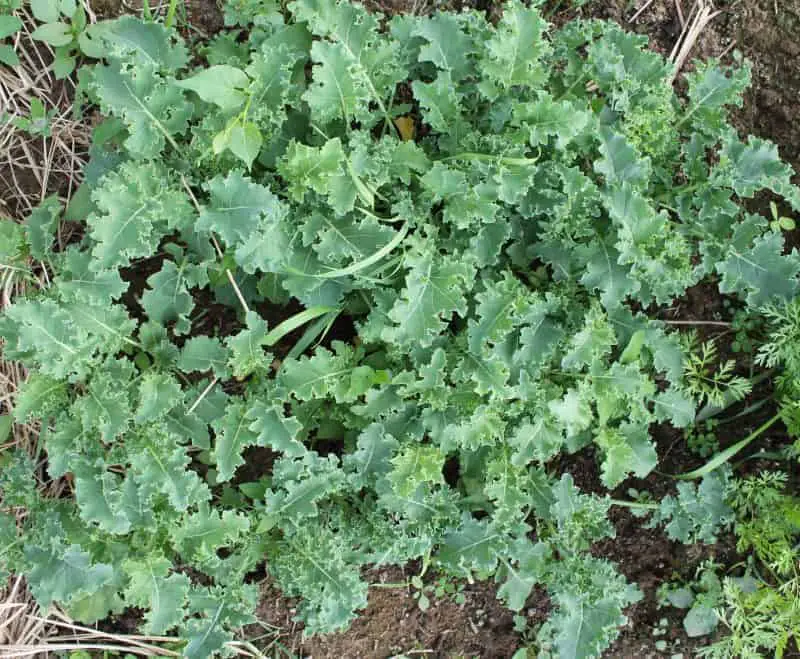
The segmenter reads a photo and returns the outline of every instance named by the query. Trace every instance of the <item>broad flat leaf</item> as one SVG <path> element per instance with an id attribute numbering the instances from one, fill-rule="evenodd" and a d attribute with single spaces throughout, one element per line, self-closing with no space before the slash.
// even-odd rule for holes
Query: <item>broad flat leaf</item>
<path id="1" fill-rule="evenodd" d="M 407 498 L 414 494 L 419 486 L 424 483 L 439 484 L 444 484 L 443 468 L 445 456 L 437 447 L 424 445 L 408 445 L 391 460 L 392 468 L 389 478 L 394 490 L 399 496 Z"/>
<path id="2" fill-rule="evenodd" d="M 171 507 L 181 513 L 191 506 L 207 500 L 211 497 L 208 488 L 200 479 L 197 473 L 188 468 L 190 461 L 185 448 L 176 441 L 176 437 L 155 426 L 143 429 L 135 438 L 128 435 L 127 441 L 133 477 L 138 485 L 142 498 L 147 501 L 165 497 Z"/>
<path id="3" fill-rule="evenodd" d="M 185 574 L 169 573 L 173 563 L 163 557 L 155 558 L 142 562 L 128 561 L 123 566 L 130 579 L 125 592 L 125 599 L 128 604 L 146 609 L 144 632 L 148 634 L 159 635 L 166 633 L 181 622 L 184 618 L 187 598 L 191 582 Z"/>
<path id="4" fill-rule="evenodd" d="M 506 580 L 500 587 L 497 594 L 499 599 L 503 600 L 508 608 L 517 612 L 522 610 L 534 586 L 544 580 L 548 562 L 551 558 L 550 549 L 546 543 L 542 542 L 533 543 L 525 538 L 514 543 L 511 549 L 511 555 L 517 561 L 517 565 L 512 567 L 509 563 L 506 569 Z"/>
<path id="5" fill-rule="evenodd" d="M 689 85 L 688 95 L 689 101 L 686 107 L 684 117 L 690 118 L 693 126 L 707 133 L 717 135 L 725 119 L 725 105 L 741 106 L 743 92 L 750 86 L 750 66 L 746 63 L 735 68 L 721 68 L 714 62 L 706 62 L 698 61 L 697 68 L 693 71 L 686 74 Z"/>
<path id="6" fill-rule="evenodd" d="M 122 118 L 131 134 L 125 141 L 125 147 L 137 158 L 155 158 L 161 153 L 167 142 L 174 142 L 173 138 L 186 130 L 193 107 L 184 97 L 183 92 L 173 81 L 164 80 L 148 69 L 124 69 L 119 63 L 113 62 L 106 66 L 98 66 L 93 70 L 92 87 L 97 95 L 104 113 Z"/>
<path id="7" fill-rule="evenodd" d="M 94 364 L 99 353 L 113 353 L 120 349 L 133 330 L 134 324 L 120 307 L 70 307 L 59 305 L 51 300 L 17 302 L 6 309 L 4 318 L 0 319 L 0 333 L 6 340 L 4 351 L 8 357 L 24 360 L 28 364 L 36 363 L 41 374 L 56 378 L 79 377 L 85 376 Z"/>
<path id="8" fill-rule="evenodd" d="M 33 568 L 26 575 L 31 590 L 40 606 L 47 607 L 54 602 L 67 602 L 85 594 L 91 594 L 99 590 L 114 579 L 114 570 L 111 565 L 92 561 L 89 554 L 75 544 L 58 551 L 53 549 L 46 551 L 39 547 L 31 546 L 25 549 L 26 559 Z"/>
<path id="9" fill-rule="evenodd" d="M 590 116 L 587 112 L 579 110 L 569 101 L 555 102 L 549 94 L 541 93 L 536 101 L 515 104 L 513 110 L 513 124 L 522 128 L 528 132 L 528 143 L 534 147 L 547 143 L 551 137 L 555 137 L 555 141 L 558 148 L 564 148 L 578 135 L 582 132 L 589 122 Z"/>
<path id="10" fill-rule="evenodd" d="M 464 22 L 461 16 L 454 14 L 438 13 L 426 19 L 417 22 L 413 34 L 424 39 L 427 43 L 420 48 L 419 55 L 419 61 L 432 63 L 439 69 L 450 72 L 453 82 L 460 82 L 470 71 L 471 66 L 468 59 L 475 49 L 475 45 L 472 38 L 463 30 Z"/>
<path id="11" fill-rule="evenodd" d="M 229 131 L 227 142 L 227 148 L 249 168 L 251 168 L 253 162 L 257 157 L 261 149 L 263 143 L 263 139 L 258 126 L 252 122 L 236 123 Z"/>
<path id="12" fill-rule="evenodd" d="M 185 193 L 172 187 L 166 179 L 164 170 L 155 164 L 130 162 L 123 165 L 103 178 L 100 186 L 91 194 L 98 210 L 87 218 L 92 238 L 96 243 L 92 251 L 96 262 L 91 266 L 93 270 L 126 265 L 133 258 L 149 256 L 156 252 L 160 240 L 171 230 L 187 226 L 193 214 Z"/>
<path id="13" fill-rule="evenodd" d="M 394 325 L 385 329 L 382 334 L 384 340 L 398 344 L 418 343 L 422 345 L 430 345 L 436 335 L 443 330 L 454 313 L 466 315 L 466 300 L 465 295 L 472 277 L 473 268 L 462 259 L 451 256 L 444 256 L 431 249 L 423 251 L 413 251 L 406 254 L 405 264 L 409 269 L 402 292 L 387 315 Z"/>
<path id="14" fill-rule="evenodd" d="M 51 46 L 56 47 L 66 46 L 72 42 L 74 37 L 68 24 L 60 22 L 54 22 L 52 23 L 46 23 L 37 27 L 31 34 L 32 39 L 46 43 Z"/>
<path id="15" fill-rule="evenodd" d="M 783 254 L 783 238 L 780 233 L 772 232 L 756 240 L 752 248 L 740 251 L 731 246 L 726 260 L 716 264 L 716 270 L 722 277 L 719 287 L 722 293 L 739 293 L 744 295 L 749 306 L 758 307 L 775 298 L 789 299 L 797 292 L 800 269 L 800 257 L 795 249 L 789 254 Z"/>
<path id="16" fill-rule="evenodd" d="M 417 80 L 413 81 L 412 86 L 413 92 L 421 107 L 424 121 L 430 125 L 433 130 L 444 135 L 450 136 L 455 143 L 469 130 L 469 126 L 463 117 L 461 111 L 462 95 L 457 92 L 449 71 L 439 73 L 433 81 L 428 83 Z"/>
<path id="17" fill-rule="evenodd" d="M 665 421 L 669 420 L 672 425 L 678 428 L 684 428 L 690 426 L 694 420 L 696 408 L 694 402 L 682 394 L 675 388 L 671 388 L 666 391 L 658 393 L 654 400 L 654 411 L 659 420 Z"/>
<path id="18" fill-rule="evenodd" d="M 160 68 L 171 72 L 183 68 L 189 60 L 189 54 L 182 40 L 175 38 L 176 33 L 157 21 L 142 21 L 131 15 L 124 15 L 104 25 L 102 37 L 112 55 L 123 58 L 148 71 L 154 71 Z"/>
<path id="19" fill-rule="evenodd" d="M 480 573 L 487 573 L 492 571 L 497 565 L 498 556 L 506 542 L 505 536 L 485 520 L 476 520 L 471 517 L 467 517 L 459 529 L 446 535 L 436 555 L 437 561 L 441 563 L 450 571 L 455 571 L 471 575 L 476 571 Z"/>
<path id="20" fill-rule="evenodd" d="M 46 23 L 58 20 L 60 14 L 59 9 L 59 4 L 58 0 L 31 0 L 30 5 L 31 10 L 34 16 L 38 21 Z"/>
<path id="21" fill-rule="evenodd" d="M 475 295 L 476 303 L 475 314 L 479 320 L 470 319 L 468 333 L 468 343 L 470 351 L 481 355 L 486 344 L 493 345 L 499 344 L 514 326 L 519 316 L 527 310 L 527 292 L 517 279 L 509 275 L 505 275 L 499 282 L 485 282 L 485 290 Z"/>
<path id="22" fill-rule="evenodd" d="M 710 606 L 702 604 L 697 604 L 692 607 L 684 618 L 683 623 L 684 628 L 687 634 L 690 638 L 694 638 L 704 636 L 713 633 L 719 623 L 719 618 L 714 609 Z"/>
<path id="23" fill-rule="evenodd" d="M 100 431 L 103 441 L 109 442 L 125 431 L 132 420 L 133 415 L 127 387 L 128 382 L 124 376 L 115 374 L 109 368 L 96 373 L 90 382 L 87 393 L 79 398 L 75 404 L 75 409 L 82 421 L 85 428 L 94 428 Z"/>
<path id="24" fill-rule="evenodd" d="M 312 44 L 311 54 L 313 60 L 317 65 L 314 71 L 314 83 L 302 97 L 309 105 L 313 116 L 324 124 L 340 117 L 348 121 L 364 117 L 368 112 L 368 103 L 364 101 L 368 96 L 368 89 L 364 78 L 352 69 L 352 60 L 345 44 L 316 41 Z"/>
<path id="25" fill-rule="evenodd" d="M 344 458 L 345 465 L 354 471 L 357 483 L 364 483 L 387 474 L 392 468 L 391 459 L 400 444 L 392 435 L 387 433 L 383 423 L 372 423 L 358 435 L 356 450 Z"/>
<path id="26" fill-rule="evenodd" d="M 219 106 L 223 112 L 231 112 L 239 108 L 245 101 L 247 97 L 244 91 L 249 85 L 249 79 L 246 73 L 240 69 L 229 65 L 217 65 L 202 69 L 199 73 L 187 78 L 180 80 L 174 83 L 179 87 L 193 91 L 204 101 Z"/>
<path id="27" fill-rule="evenodd" d="M 640 478 L 644 478 L 658 465 L 658 457 L 646 427 L 641 427 L 630 424 L 625 424 L 618 429 L 603 428 L 595 435 L 595 442 L 605 451 L 602 465 L 601 480 L 608 489 L 614 489 L 631 473 Z"/>
<path id="28" fill-rule="evenodd" d="M 536 7 L 527 7 L 517 0 L 505 4 L 500 22 L 486 45 L 488 56 L 483 62 L 483 72 L 504 88 L 522 85 L 535 89 L 540 87 L 548 77 L 548 70 L 540 61 L 551 52 L 551 46 L 543 37 L 548 25 Z"/>
<path id="29" fill-rule="evenodd" d="M 580 280 L 582 284 L 591 290 L 601 290 L 600 300 L 606 309 L 610 309 L 620 306 L 625 300 L 627 296 L 637 290 L 639 284 L 630 276 L 629 269 L 619 264 L 619 253 L 612 244 L 598 240 L 587 248 L 585 258 L 587 259 L 586 270 Z"/>
<path id="30" fill-rule="evenodd" d="M 167 414 L 172 409 L 182 401 L 183 393 L 180 385 L 175 378 L 168 374 L 155 372 L 145 372 L 142 377 L 139 386 L 139 403 L 136 411 L 135 420 L 139 424 L 158 420 Z"/>
<path id="31" fill-rule="evenodd" d="M 245 514 L 227 510 L 220 512 L 202 503 L 197 512 L 185 516 L 182 523 L 171 530 L 171 536 L 176 547 L 183 556 L 189 558 L 214 554 L 222 548 L 231 546 L 250 529 L 250 521 Z"/>
<path id="32" fill-rule="evenodd" d="M 396 83 L 406 75 L 398 66 L 396 45 L 392 40 L 379 36 L 379 18 L 360 5 L 347 3 L 329 3 L 316 0 L 297 0 L 290 5 L 296 19 L 308 22 L 312 32 L 329 40 L 316 40 L 311 45 L 311 57 L 315 64 L 312 83 L 302 97 L 311 107 L 312 117 L 323 123 L 336 119 L 353 120 L 367 120 L 370 113 L 369 104 L 374 101 L 379 107 L 387 103 Z"/>
<path id="33" fill-rule="evenodd" d="M 712 181 L 717 185 L 730 187 L 741 197 L 749 198 L 762 189 L 766 188 L 780 194 L 789 188 L 793 172 L 790 166 L 780 160 L 777 146 L 771 142 L 750 136 L 747 143 L 743 143 L 732 133 L 724 142 L 719 154 L 720 161 L 712 172 Z"/>
<path id="34" fill-rule="evenodd" d="M 174 322 L 176 334 L 186 334 L 190 329 L 189 316 L 194 307 L 194 302 L 187 286 L 186 269 L 192 267 L 185 263 L 178 266 L 172 261 L 166 260 L 163 264 L 161 270 L 147 278 L 148 287 L 144 292 L 141 299 L 141 303 L 150 320 L 166 326 Z"/>
<path id="35" fill-rule="evenodd" d="M 557 655 L 563 659 L 588 659 L 599 656 L 609 643 L 609 636 L 614 637 L 613 631 L 626 620 L 621 614 L 619 605 L 613 600 L 586 601 L 586 599 L 569 594 L 559 597 L 559 615 L 557 622 L 559 632 L 556 638 Z"/>
<path id="36" fill-rule="evenodd" d="M 181 352 L 177 365 L 179 369 L 187 373 L 198 371 L 202 372 L 213 371 L 217 377 L 225 377 L 228 372 L 229 351 L 223 346 L 219 339 L 205 336 L 196 336 L 187 340 Z"/>
<path id="37" fill-rule="evenodd" d="M 122 487 L 122 480 L 120 476 L 107 471 L 101 460 L 97 464 L 91 465 L 85 462 L 73 469 L 75 480 L 75 498 L 83 519 L 97 524 L 102 530 L 112 534 L 126 535 L 131 529 L 131 521 L 126 513 L 125 492 Z"/>
<path id="38" fill-rule="evenodd" d="M 227 337 L 225 343 L 231 353 L 230 366 L 234 377 L 242 379 L 255 372 L 266 373 L 272 363 L 272 356 L 264 350 L 264 342 L 267 332 L 267 324 L 255 311 L 249 311 L 246 315 L 247 327 L 234 336 Z"/>
<path id="39" fill-rule="evenodd" d="M 330 192 L 332 183 L 342 172 L 343 162 L 345 158 L 340 138 L 335 138 L 327 141 L 322 147 L 310 147 L 294 141 L 289 144 L 284 157 L 278 166 L 278 171 L 288 184 L 288 190 L 295 201 L 303 201 L 308 190 L 313 190 L 319 194 L 326 195 Z"/>
<path id="40" fill-rule="evenodd" d="M 33 373 L 28 378 L 17 390 L 13 408 L 14 419 L 19 423 L 26 423 L 32 418 L 45 419 L 61 410 L 67 403 L 67 384 L 62 380 L 54 379 L 39 373 Z"/>
<path id="41" fill-rule="evenodd" d="M 293 417 L 286 417 L 281 406 L 277 404 L 268 405 L 259 401 L 247 410 L 246 417 L 250 423 L 249 430 L 257 434 L 257 445 L 265 446 L 290 458 L 301 457 L 306 453 L 306 447 L 297 439 L 303 425 Z"/>
<path id="42" fill-rule="evenodd" d="M 289 537 L 273 547 L 267 556 L 270 571 L 287 594 L 302 597 L 298 616 L 310 631 L 337 630 L 346 627 L 356 616 L 356 611 L 365 607 L 367 603 L 368 584 L 362 580 L 357 565 L 346 559 L 348 545 L 346 540 L 326 526 L 314 523 L 305 523 L 296 527 Z"/>
<path id="43" fill-rule="evenodd" d="M 519 467 L 527 465 L 533 460 L 544 463 L 556 455 L 561 448 L 564 442 L 563 432 L 557 427 L 553 419 L 541 413 L 534 419 L 524 423 L 516 430 L 509 440 L 509 442 L 515 451 L 512 457 L 512 464 Z"/>
<path id="44" fill-rule="evenodd" d="M 241 454 L 245 448 L 259 443 L 257 434 L 250 430 L 250 420 L 246 417 L 247 409 L 243 403 L 231 403 L 226 410 L 225 416 L 219 419 L 214 427 L 216 435 L 212 456 L 217 466 L 217 478 L 219 482 L 226 482 L 232 478 L 237 468 L 245 462 Z"/>
<path id="45" fill-rule="evenodd" d="M 41 260 L 48 258 L 61 212 L 61 204 L 56 196 L 49 196 L 38 206 L 32 211 L 25 221 L 25 231 L 31 255 L 35 258 Z"/>
<path id="46" fill-rule="evenodd" d="M 8 14 L 0 16 L 0 39 L 3 39 L 16 33 L 22 26 L 22 22 L 18 17 Z"/>
<path id="47" fill-rule="evenodd" d="M 14 49 L 14 47 L 9 44 L 0 43 L 0 63 L 10 67 L 15 67 L 19 65 L 20 61 L 18 56 Z"/>
<path id="48" fill-rule="evenodd" d="M 183 656 L 189 659 L 204 659 L 218 655 L 229 641 L 233 639 L 232 633 L 224 629 L 216 618 L 210 618 L 188 620 L 184 633 L 188 643 L 182 650 Z M 218 605 L 221 609 L 223 604 Z"/>
<path id="49" fill-rule="evenodd" d="M 63 266 L 58 279 L 59 283 L 59 291 L 62 296 L 80 301 L 85 301 L 94 305 L 101 305 L 119 298 L 128 288 L 128 284 L 121 279 L 118 269 L 91 269 L 92 257 L 89 252 L 70 247 L 66 252 Z"/>
<path id="50" fill-rule="evenodd" d="M 595 171 L 605 177 L 607 185 L 629 183 L 634 186 L 641 186 L 650 178 L 650 158 L 640 156 L 623 136 L 614 132 L 608 128 L 601 128 L 600 133 L 602 140 L 600 151 L 602 158 L 596 161 L 594 165 Z"/>
<path id="51" fill-rule="evenodd" d="M 210 202 L 203 207 L 195 228 L 200 231 L 212 231 L 218 234 L 226 244 L 234 246 L 248 240 L 266 224 L 278 222 L 286 212 L 278 198 L 268 188 L 253 182 L 239 171 L 234 170 L 224 177 L 219 174 L 204 185 L 210 196 Z"/>

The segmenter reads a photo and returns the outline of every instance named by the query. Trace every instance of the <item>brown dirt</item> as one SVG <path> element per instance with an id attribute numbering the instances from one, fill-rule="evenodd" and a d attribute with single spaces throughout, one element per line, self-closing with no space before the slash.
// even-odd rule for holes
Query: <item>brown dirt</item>
<path id="1" fill-rule="evenodd" d="M 370 590 L 368 608 L 345 632 L 302 639 L 302 626 L 292 621 L 295 607 L 268 581 L 257 616 L 261 621 L 286 631 L 276 639 L 293 655 L 311 658 L 381 659 L 397 655 L 444 657 L 511 657 L 519 644 L 519 638 L 513 629 L 512 613 L 497 600 L 494 587 L 489 583 L 477 583 L 464 586 L 465 603 L 457 605 L 452 598 L 432 599 L 430 608 L 423 613 L 411 595 L 411 589 L 374 587 Z M 368 572 L 365 577 L 375 583 L 400 583 L 412 576 L 398 569 Z"/>

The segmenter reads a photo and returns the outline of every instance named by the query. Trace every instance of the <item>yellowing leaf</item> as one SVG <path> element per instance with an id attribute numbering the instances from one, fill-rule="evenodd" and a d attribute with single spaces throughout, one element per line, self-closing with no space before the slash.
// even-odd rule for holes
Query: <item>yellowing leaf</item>
<path id="1" fill-rule="evenodd" d="M 412 141 L 415 136 L 415 124 L 413 118 L 407 116 L 403 116 L 393 120 L 403 141 Z"/>

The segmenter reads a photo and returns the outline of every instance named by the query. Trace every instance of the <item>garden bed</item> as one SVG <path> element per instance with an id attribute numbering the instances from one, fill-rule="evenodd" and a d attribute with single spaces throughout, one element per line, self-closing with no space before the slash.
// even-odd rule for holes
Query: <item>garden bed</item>
<path id="1" fill-rule="evenodd" d="M 404 568 L 368 569 L 362 576 L 371 585 L 368 605 L 346 631 L 305 639 L 302 625 L 294 620 L 300 603 L 283 595 L 261 565 L 247 580 L 261 583 L 257 616 L 260 624 L 246 627 L 246 635 L 271 656 L 352 657 L 381 658 L 395 655 L 509 657 L 534 640 L 515 631 L 523 625 L 497 598 L 498 585 L 489 580 L 471 583 L 432 572 L 425 574 L 423 590 L 409 581 L 423 568 L 417 560 Z M 692 70 L 691 58 L 720 57 L 729 63 L 736 48 L 753 63 L 753 85 L 745 94 L 743 107 L 734 113 L 734 122 L 742 135 L 753 134 L 776 142 L 785 160 L 800 169 L 800 123 L 796 119 L 800 96 L 800 1 L 775 4 L 770 0 L 726 3 L 697 37 L 683 71 Z M 613 562 L 629 582 L 637 584 L 644 596 L 625 610 L 628 622 L 604 657 L 693 655 L 696 649 L 713 641 L 715 636 L 688 638 L 681 623 L 685 612 L 659 604 L 658 589 L 668 582 L 692 582 L 701 566 L 710 560 L 728 568 L 743 560 L 732 533 L 721 536 L 717 544 L 684 544 L 671 541 L 661 528 L 643 530 L 641 520 L 626 508 L 617 507 L 609 514 L 617 535 L 594 544 L 591 554 Z M 610 3 L 590 3 L 578 10 L 565 3 L 550 18 L 559 25 L 577 15 L 615 19 L 625 28 L 650 36 L 653 50 L 669 55 L 692 16 L 679 2 L 656 0 L 630 22 L 637 9 L 626 0 Z M 735 305 L 735 298 L 720 295 L 714 282 L 698 284 L 658 314 L 659 320 L 695 328 L 702 340 L 715 339 L 723 358 L 736 357 L 730 323 Z M 610 494 L 616 499 L 627 499 L 630 488 L 649 493 L 656 500 L 674 492 L 674 483 L 663 474 L 679 474 L 699 467 L 706 461 L 688 450 L 683 432 L 660 422 L 651 429 L 659 459 L 658 470 L 643 479 L 628 478 Z M 6 181 L 7 196 L 13 189 L 26 196 L 69 195 L 75 187 L 68 179 L 73 160 L 61 154 L 67 164 L 45 185 L 28 171 L 17 177 L 10 169 L 20 156 L 16 152 L 0 162 L 0 181 Z M 591 445 L 576 453 L 554 458 L 554 473 L 569 474 L 583 493 L 606 494 L 598 464 L 599 450 Z M 242 327 L 231 308 L 210 297 L 202 302 L 207 311 L 201 321 L 192 320 L 195 334 L 228 336 Z M 271 472 L 275 454 L 260 447 L 244 451 L 245 465 L 237 473 L 233 485 L 255 481 Z M 186 5 L 186 19 L 208 37 L 223 27 L 220 14 L 213 4 L 192 0 Z M 529 631 L 545 622 L 553 609 L 546 590 L 534 588 L 519 615 L 526 619 Z M 722 449 L 742 439 L 774 413 L 773 407 L 764 407 L 727 428 L 720 440 Z M 159 259 L 123 271 L 123 279 L 133 283 L 128 300 L 133 308 L 146 288 L 146 280 L 163 266 Z M 98 624 L 107 633 L 132 633 L 143 618 L 135 609 Z M 272 328 L 303 310 L 300 305 L 282 307 L 278 312 L 263 300 L 257 310 Z M 322 344 L 331 347 L 333 340 L 353 341 L 357 329 L 348 318 L 338 318 Z M 778 450 L 790 441 L 779 423 L 761 436 L 758 449 Z M 371 2 L 366 5 L 391 15 L 424 9 L 405 0 Z M 295 329 L 272 349 L 279 364 L 303 333 Z M 314 444 L 322 455 L 344 453 L 341 441 L 334 439 Z M 772 383 L 766 380 L 736 411 L 772 393 Z M 6 213 L 22 218 L 29 207 L 6 202 Z M 79 149 L 66 152 L 79 159 L 88 145 L 79 125 Z M 481 1 L 476 7 L 496 20 L 497 8 Z M 800 243 L 797 230 L 785 232 L 789 246 Z M 770 466 L 769 462 L 749 461 L 744 471 Z M 101 15 L 112 16 L 121 8 L 103 4 Z M 757 198 L 749 202 L 755 208 L 765 207 L 770 198 Z M 239 385 L 230 381 L 225 392 L 236 396 Z M 445 463 L 445 478 L 458 478 L 457 466 L 451 476 Z M 208 464 L 193 465 L 202 474 Z M 428 606 L 420 606 L 420 599 L 428 597 Z M 66 246 L 74 239 L 60 236 Z"/>

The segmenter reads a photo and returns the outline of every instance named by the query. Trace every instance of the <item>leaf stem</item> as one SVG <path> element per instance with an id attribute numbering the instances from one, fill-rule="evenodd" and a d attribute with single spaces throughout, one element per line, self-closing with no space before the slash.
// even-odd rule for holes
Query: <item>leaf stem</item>
<path id="1" fill-rule="evenodd" d="M 218 378 L 214 376 L 210 383 L 206 387 L 201 393 L 192 405 L 187 411 L 187 415 L 193 413 L 200 404 L 209 393 L 217 382 Z"/>
<path id="2" fill-rule="evenodd" d="M 165 27 L 170 28 L 173 24 L 175 19 L 177 8 L 178 0 L 170 0 L 167 13 L 165 20 Z"/>
<path id="3" fill-rule="evenodd" d="M 245 313 L 250 311 L 249 307 L 243 295 L 230 270 L 226 267 L 225 273 Z M 182 174 L 181 178 L 183 185 L 190 197 L 198 213 L 202 211 L 198 201 L 185 178 Z M 224 256 L 220 246 L 212 231 L 210 234 L 213 245 L 220 261 L 223 261 Z"/>
<path id="4" fill-rule="evenodd" d="M 656 510 L 659 508 L 659 505 L 655 503 L 647 503 L 643 502 L 627 501 L 615 499 L 610 500 L 611 505 L 630 508 L 633 509 Z"/>

